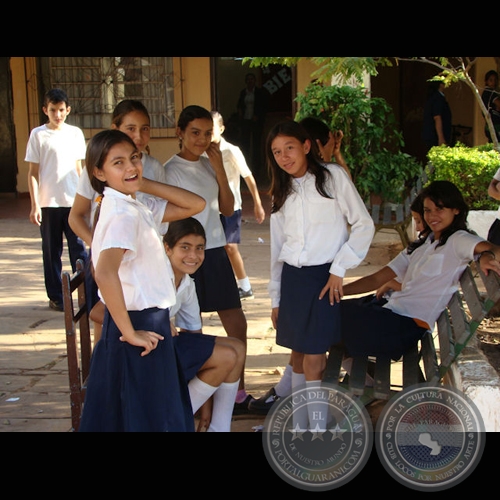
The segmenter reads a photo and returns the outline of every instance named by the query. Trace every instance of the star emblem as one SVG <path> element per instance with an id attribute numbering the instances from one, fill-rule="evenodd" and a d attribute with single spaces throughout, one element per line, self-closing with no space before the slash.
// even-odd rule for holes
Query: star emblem
<path id="1" fill-rule="evenodd" d="M 323 435 L 325 431 L 319 427 L 319 423 L 317 423 L 315 428 L 312 431 L 311 429 L 312 437 L 312 441 L 316 440 L 317 439 L 321 439 L 323 442 Z"/>
<path id="2" fill-rule="evenodd" d="M 299 425 L 298 422 L 295 427 L 289 431 L 292 433 L 292 442 L 296 439 L 301 439 L 299 440 L 303 441 L 303 435 L 306 430 L 302 430 Z"/>
<path id="3" fill-rule="evenodd" d="M 330 431 L 332 434 L 332 439 L 330 440 L 334 441 L 336 439 L 340 439 L 342 442 L 343 440 L 342 434 L 347 431 L 345 430 L 347 429 L 341 429 L 337 423 L 335 427 L 331 428 Z"/>

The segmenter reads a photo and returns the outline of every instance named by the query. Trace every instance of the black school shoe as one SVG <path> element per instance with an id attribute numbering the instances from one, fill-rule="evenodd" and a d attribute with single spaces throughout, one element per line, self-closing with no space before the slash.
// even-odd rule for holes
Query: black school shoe
<path id="1" fill-rule="evenodd" d="M 249 405 L 256 399 L 252 396 L 248 394 L 247 396 L 243 402 L 239 403 L 235 403 L 233 409 L 233 415 L 239 415 L 253 413 L 255 413 L 249 410 Z"/>
<path id="2" fill-rule="evenodd" d="M 281 398 L 276 394 L 274 387 L 273 387 L 259 398 L 254 400 L 249 403 L 249 409 L 252 413 L 267 414 L 275 402 Z"/>
<path id="3" fill-rule="evenodd" d="M 49 303 L 49 308 L 55 311 L 63 312 L 64 310 L 63 303 L 52 300 L 50 300 Z"/>

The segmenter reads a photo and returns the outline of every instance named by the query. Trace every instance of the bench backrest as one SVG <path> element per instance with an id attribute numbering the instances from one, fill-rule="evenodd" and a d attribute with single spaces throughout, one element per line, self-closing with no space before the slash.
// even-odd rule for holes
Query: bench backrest
<path id="1" fill-rule="evenodd" d="M 453 295 L 446 308 L 439 317 L 436 325 L 437 341 L 436 351 L 438 356 L 437 363 L 437 368 L 432 376 L 427 375 L 427 380 L 431 386 L 441 381 L 451 366 L 475 334 L 479 326 L 491 309 L 500 298 L 500 277 L 492 271 L 486 276 L 475 262 L 471 262 L 464 271 L 460 279 L 460 287 Z"/>

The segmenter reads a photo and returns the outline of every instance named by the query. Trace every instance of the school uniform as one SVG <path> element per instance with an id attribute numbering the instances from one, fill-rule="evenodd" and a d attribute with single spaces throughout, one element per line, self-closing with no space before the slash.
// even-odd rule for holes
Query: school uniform
<path id="1" fill-rule="evenodd" d="M 343 299 L 340 305 L 342 325 L 342 340 L 349 354 L 353 356 L 363 355 L 386 356 L 396 360 L 400 358 L 406 350 L 420 340 L 427 330 L 432 329 L 440 314 L 444 310 L 452 295 L 458 288 L 459 279 L 465 268 L 474 257 L 474 247 L 484 239 L 461 229 L 451 235 L 443 246 L 439 246 L 431 233 L 423 244 L 409 255 L 405 249 L 387 265 L 395 272 L 402 285 L 401 291 L 394 291 L 386 301 L 377 301 L 372 294 L 359 298 Z"/>
<path id="2" fill-rule="evenodd" d="M 176 302 L 174 280 L 157 228 L 161 221 L 167 201 L 149 197 L 147 206 L 131 197 L 106 187 L 92 243 L 92 257 L 96 268 L 101 252 L 110 248 L 121 248 L 126 250 L 119 271 L 126 306 L 135 329 L 149 330 L 163 335 L 164 340 L 159 341 L 157 348 L 144 357 L 140 355 L 143 349 L 119 340 L 121 335 L 106 307 L 101 339 L 95 346 L 92 357 L 87 392 L 79 431 L 167 431 L 171 432 L 194 431 L 194 421 L 186 382 L 179 366 L 171 334 L 169 308 Z M 100 299 L 105 302 L 99 290 Z"/>
<path id="3" fill-rule="evenodd" d="M 95 212 L 98 204 L 97 199 L 101 196 L 94 189 L 91 184 L 87 168 L 84 168 L 79 178 L 76 193 L 85 198 L 91 202 L 91 210 L 89 219 L 87 220 L 89 227 L 93 226 L 95 216 Z M 143 177 L 152 180 L 160 182 L 164 182 L 164 169 L 162 164 L 155 158 L 143 152 L 141 160 L 143 167 Z M 88 258 L 86 266 L 86 278 L 87 302 L 91 308 L 98 302 L 97 286 L 93 277 L 91 266 L 91 258 Z M 143 203 L 147 203 L 147 198 L 152 196 L 138 191 L 135 198 Z"/>
<path id="4" fill-rule="evenodd" d="M 74 200 L 79 177 L 76 169 L 77 161 L 84 159 L 86 150 L 85 140 L 82 130 L 75 126 L 63 123 L 60 129 L 54 130 L 45 124 L 35 128 L 31 131 L 26 150 L 25 162 L 39 164 L 38 195 L 38 202 L 41 209 L 42 217 L 40 232 L 42 245 L 43 267 L 46 292 L 49 299 L 62 308 L 63 298 L 61 273 L 62 269 L 63 235 L 67 241 L 72 271 L 76 271 L 76 262 L 80 259 L 87 263 L 88 257 L 85 244 L 73 231 L 68 222 L 69 213 Z"/>
<path id="5" fill-rule="evenodd" d="M 194 281 L 189 275 L 185 275 L 182 279 L 176 293 L 176 303 L 170 310 L 171 317 L 176 327 L 188 330 L 188 332 L 181 332 L 173 338 L 180 365 L 185 377 L 186 381 L 191 380 L 210 357 L 213 353 L 216 336 L 200 333 L 190 333 L 201 329 L 202 325 L 199 306 Z"/>
<path id="6" fill-rule="evenodd" d="M 219 189 L 215 172 L 208 158 L 202 156 L 196 161 L 187 160 L 175 155 L 165 163 L 165 183 L 183 188 L 202 196 L 206 201 L 206 205 L 203 211 L 193 216 L 203 225 L 206 235 L 205 259 L 203 264 L 192 276 L 195 283 L 199 304 L 201 312 L 211 312 L 228 309 L 241 308 L 241 304 L 237 284 L 229 258 L 225 249 L 226 239 L 220 217 L 218 201 Z"/>
<path id="7" fill-rule="evenodd" d="M 355 187 L 343 169 L 335 164 L 329 164 L 325 166 L 332 175 L 327 178 L 326 189 L 332 198 L 321 197 L 316 188 L 314 175 L 308 171 L 302 178 L 292 180 L 292 191 L 279 211 L 272 214 L 270 220 L 271 242 L 271 277 L 268 288 L 273 308 L 279 307 L 276 341 L 278 345 L 306 354 L 324 354 L 333 342 L 340 341 L 340 316 L 338 303 L 330 305 L 328 295 L 319 301 L 320 290 L 326 285 L 331 273 L 344 278 L 347 269 L 353 268 L 360 264 L 368 252 L 375 230 L 373 221 Z"/>

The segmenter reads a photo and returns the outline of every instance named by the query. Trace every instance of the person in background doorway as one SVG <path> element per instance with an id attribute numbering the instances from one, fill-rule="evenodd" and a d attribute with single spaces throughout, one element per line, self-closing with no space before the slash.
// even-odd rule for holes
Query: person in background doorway
<path id="1" fill-rule="evenodd" d="M 219 145 L 229 184 L 233 193 L 235 202 L 233 215 L 229 216 L 220 215 L 226 237 L 227 243 L 225 247 L 236 277 L 241 300 L 254 299 L 253 291 L 238 246 L 241 241 L 242 207 L 242 198 L 239 179 L 243 178 L 253 199 L 255 219 L 259 225 L 265 220 L 265 214 L 255 179 L 245 160 L 244 156 L 240 148 L 226 141 L 223 136 L 224 130 L 224 123 L 222 115 L 216 111 L 211 112 L 214 124 L 212 140 Z"/>
<path id="2" fill-rule="evenodd" d="M 263 128 L 268 106 L 268 95 L 267 91 L 256 85 L 257 80 L 254 73 L 247 73 L 245 77 L 245 82 L 246 86 L 240 92 L 237 104 L 237 110 L 240 122 L 240 136 L 241 148 L 246 159 L 256 177 L 263 170 L 262 139 Z"/>
<path id="3" fill-rule="evenodd" d="M 86 264 L 88 259 L 88 255 L 84 241 L 78 237 L 68 223 L 69 213 L 75 197 L 79 177 L 82 171 L 82 161 L 85 157 L 86 147 L 85 140 L 82 130 L 65 122 L 71 110 L 66 92 L 61 89 L 55 88 L 45 93 L 42 110 L 48 118 L 48 122 L 32 130 L 28 141 L 25 159 L 29 164 L 28 183 L 31 201 L 30 221 L 40 227 L 45 285 L 50 309 L 63 312 L 62 269 L 63 235 L 67 241 L 72 271 L 76 271 L 76 263 L 79 258 Z"/>
<path id="4" fill-rule="evenodd" d="M 498 86 L 499 79 L 498 74 L 495 70 L 489 70 L 485 75 L 485 88 L 481 96 L 484 104 L 489 113 L 495 129 L 497 139 L 500 140 L 500 92 Z M 489 142 L 492 142 L 492 138 L 487 124 L 485 124 L 485 134 Z"/>
<path id="5" fill-rule="evenodd" d="M 424 109 L 422 136 L 427 153 L 431 147 L 445 145 L 452 146 L 452 112 L 444 94 L 445 83 L 440 80 L 430 80 L 428 84 L 427 98 Z"/>

